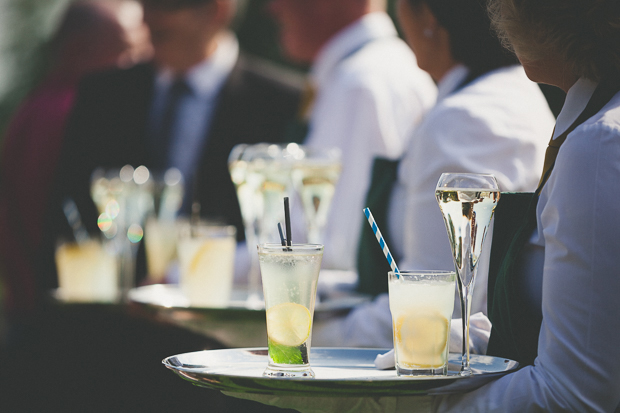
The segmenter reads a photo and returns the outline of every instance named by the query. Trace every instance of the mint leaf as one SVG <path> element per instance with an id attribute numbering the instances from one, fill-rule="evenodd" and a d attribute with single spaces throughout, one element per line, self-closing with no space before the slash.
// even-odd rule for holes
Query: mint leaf
<path id="1" fill-rule="evenodd" d="M 273 361 L 278 364 L 304 364 L 302 353 L 299 347 L 294 347 L 278 344 L 270 340 L 268 340 L 269 355 Z"/>

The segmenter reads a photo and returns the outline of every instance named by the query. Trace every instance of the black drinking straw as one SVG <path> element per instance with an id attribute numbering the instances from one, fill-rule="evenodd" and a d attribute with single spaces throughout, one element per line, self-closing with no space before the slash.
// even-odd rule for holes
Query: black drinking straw
<path id="1" fill-rule="evenodd" d="M 284 207 L 285 219 L 286 235 L 287 235 L 286 239 L 286 243 L 288 247 L 292 246 L 292 238 L 291 229 L 290 216 L 289 199 L 288 197 L 284 197 Z"/>
<path id="2" fill-rule="evenodd" d="M 281 223 L 279 223 L 277 224 L 280 237 L 282 246 L 286 246 L 286 240 L 284 236 L 282 228 Z"/>

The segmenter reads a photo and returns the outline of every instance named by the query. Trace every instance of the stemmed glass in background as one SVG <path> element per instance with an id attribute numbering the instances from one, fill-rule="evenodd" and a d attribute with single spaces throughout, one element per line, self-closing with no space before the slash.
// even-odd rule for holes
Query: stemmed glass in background
<path id="1" fill-rule="evenodd" d="M 98 226 L 105 236 L 116 243 L 116 249 L 121 259 L 120 278 L 121 299 L 126 300 L 128 291 L 135 286 L 135 263 L 138 246 L 144 235 L 144 225 L 145 217 L 154 209 L 153 182 L 149 170 L 143 166 L 135 168 L 129 164 L 119 169 L 99 169 L 94 172 L 91 178 L 91 195 L 99 211 Z"/>
<path id="2" fill-rule="evenodd" d="M 228 163 L 232 181 L 235 185 L 239 202 L 245 229 L 246 242 L 251 261 L 248 283 L 248 306 L 262 305 L 259 265 L 255 250 L 257 245 L 268 242 L 277 242 L 278 236 L 274 230 L 284 218 L 281 206 L 283 197 L 290 196 L 292 185 L 290 177 L 293 159 L 298 150 L 298 144 L 274 144 L 260 143 L 252 145 L 241 144 L 234 147 L 229 156 Z"/>
<path id="3" fill-rule="evenodd" d="M 439 179 L 436 189 L 436 197 L 443 216 L 453 254 L 453 258 L 458 276 L 457 283 L 461 304 L 463 339 L 461 375 L 471 375 L 471 370 L 469 363 L 469 332 L 470 302 L 472 297 L 478 262 L 491 220 L 500 195 L 499 189 L 495 177 L 489 174 L 453 173 L 443 173 Z"/>
<path id="4" fill-rule="evenodd" d="M 244 157 L 245 152 L 251 146 L 246 144 L 239 144 L 233 147 L 228 159 L 228 165 L 231 178 L 235 186 L 245 230 L 245 237 L 250 259 L 250 268 L 248 276 L 248 283 L 249 295 L 248 300 L 258 300 L 256 294 L 260 294 L 259 263 L 254 250 L 258 242 L 259 229 L 258 224 L 258 217 L 261 210 L 262 212 L 262 200 L 258 196 L 257 191 L 248 184 L 247 177 L 248 162 Z"/>
<path id="5" fill-rule="evenodd" d="M 327 221 L 330 208 L 336 185 L 340 176 L 342 167 L 341 162 L 341 151 L 337 148 L 323 148 L 301 147 L 301 154 L 295 162 L 292 171 L 292 177 L 295 188 L 300 197 L 304 212 L 307 229 L 307 239 L 310 244 L 324 244 L 324 231 Z"/>
<path id="6" fill-rule="evenodd" d="M 235 186 L 245 229 L 245 237 L 251 261 L 248 284 L 250 297 L 260 297 L 260 277 L 256 245 L 261 244 L 279 242 L 277 224 L 283 222 L 284 216 L 282 201 L 284 197 L 290 197 L 295 190 L 299 195 L 306 221 L 307 231 L 307 241 L 314 244 L 323 244 L 323 234 L 336 184 L 341 173 L 340 150 L 333 148 L 325 149 L 311 148 L 293 143 L 283 144 L 258 143 L 253 145 L 243 144 L 236 145 L 229 154 L 228 163 L 231 178 Z"/>

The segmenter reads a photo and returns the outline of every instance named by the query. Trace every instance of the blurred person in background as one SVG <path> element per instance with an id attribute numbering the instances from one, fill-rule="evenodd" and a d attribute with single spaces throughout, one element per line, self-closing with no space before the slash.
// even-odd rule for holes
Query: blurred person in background
<path id="1" fill-rule="evenodd" d="M 503 47 L 491 30 L 484 0 L 398 0 L 398 17 L 407 41 L 416 54 L 419 66 L 430 74 L 439 86 L 437 102 L 414 131 L 399 165 L 396 180 L 388 197 L 379 200 L 388 203 L 387 225 L 383 234 L 400 269 L 433 270 L 454 270 L 454 263 L 445 224 L 435 196 L 435 188 L 441 174 L 445 172 L 488 173 L 495 175 L 501 191 L 532 191 L 536 188 L 542 168 L 547 138 L 553 129 L 554 117 L 540 88 L 529 80 L 517 59 Z M 370 287 L 368 292 L 380 295 L 370 304 L 354 310 L 339 330 L 341 345 L 392 346 L 392 323 L 387 294 L 387 273 L 391 269 L 369 226 L 365 223 L 366 236 L 360 249 L 360 282 Z M 489 324 L 486 315 L 488 261 L 491 240 L 488 236 L 478 270 L 471 310 L 476 315 L 472 320 L 472 351 L 485 353 L 489 334 Z M 460 319 L 455 319 L 452 324 L 454 338 L 449 342 L 453 351 L 461 351 Z M 461 315 L 458 298 L 455 307 L 455 317 Z"/>
<path id="2" fill-rule="evenodd" d="M 45 207 L 48 201 L 69 114 L 73 106 L 79 81 L 88 74 L 118 66 L 128 66 L 148 57 L 151 49 L 143 22 L 140 3 L 129 0 L 81 0 L 70 3 L 48 45 L 49 68 L 42 81 L 26 98 L 15 113 L 4 138 L 0 176 L 2 194 L 0 200 L 0 253 L 6 289 L 5 304 L 10 323 L 9 340 L 19 340 L 19 320 L 27 320 L 41 299 L 36 280 L 36 253 L 40 248 L 44 223 Z"/>
<path id="3" fill-rule="evenodd" d="M 308 96 L 305 115 L 308 120 L 308 134 L 304 142 L 308 146 L 327 148 L 336 147 L 342 151 L 342 172 L 337 185 L 325 231 L 323 268 L 353 271 L 355 266 L 357 242 L 364 217 L 362 213 L 364 198 L 372 178 L 373 166 L 377 170 L 393 168 L 393 161 L 401 156 L 412 131 L 435 101 L 436 88 L 430 76 L 417 67 L 415 55 L 399 37 L 392 21 L 385 11 L 385 0 L 271 0 L 269 10 L 279 24 L 281 45 L 285 54 L 294 62 L 311 65 L 308 83 Z"/>
<path id="4" fill-rule="evenodd" d="M 75 202 L 87 228 L 97 234 L 98 213 L 90 195 L 90 181 L 93 171 L 98 168 L 120 168 L 127 164 L 135 167 L 143 165 L 156 174 L 174 166 L 183 174 L 186 192 L 180 214 L 190 215 L 192 204 L 199 203 L 201 217 L 237 226 L 237 239 L 243 240 L 244 229 L 235 190 L 228 170 L 227 159 L 232 148 L 238 143 L 280 142 L 286 140 L 290 124 L 295 120 L 301 89 L 297 75 L 242 52 L 231 26 L 243 2 L 235 0 L 143 0 L 144 21 L 149 29 L 154 52 L 152 60 L 129 68 L 110 71 L 89 77 L 82 82 L 66 135 L 51 213 L 49 237 L 46 244 L 44 262 L 50 283 L 55 275 L 50 272 L 54 238 L 64 230 L 65 222 L 60 206 L 63 199 L 70 196 Z"/>

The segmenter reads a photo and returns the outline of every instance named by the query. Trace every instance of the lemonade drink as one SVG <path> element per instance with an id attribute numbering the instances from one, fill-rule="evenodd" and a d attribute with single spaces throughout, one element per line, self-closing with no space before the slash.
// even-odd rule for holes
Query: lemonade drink
<path id="1" fill-rule="evenodd" d="M 450 322 L 454 304 L 455 294 L 455 282 L 456 276 L 454 272 L 430 271 L 418 271 L 412 272 L 402 271 L 398 277 L 394 272 L 389 272 L 389 302 L 392 315 L 396 367 L 398 375 L 404 376 L 435 375 L 447 375 L 447 366 L 450 331 Z"/>
<path id="2" fill-rule="evenodd" d="M 64 300 L 83 302 L 112 302 L 118 298 L 119 290 L 119 264 L 116 255 L 109 249 L 107 244 L 99 240 L 91 239 L 81 243 L 71 242 L 60 242 L 55 251 L 55 258 L 58 276 L 59 294 Z"/>
<path id="3" fill-rule="evenodd" d="M 169 266 L 176 256 L 177 242 L 177 225 L 175 221 L 171 220 L 160 220 L 155 217 L 150 217 L 145 224 L 145 229 L 144 238 L 146 254 L 148 274 L 149 280 L 153 282 L 163 282 L 167 274 Z"/>
<path id="4" fill-rule="evenodd" d="M 234 260 L 236 248 L 235 227 L 231 226 L 196 225 L 192 224 L 181 228 L 179 235 L 178 248 L 178 254 L 180 269 L 180 287 L 189 300 L 191 305 L 197 307 L 228 307 L 232 289 L 234 270 Z"/>
<path id="5" fill-rule="evenodd" d="M 263 244 L 258 247 L 259 258 L 265 301 L 269 357 L 269 364 L 263 375 L 277 377 L 314 377 L 309 361 L 312 325 L 318 279 L 323 253 L 323 245 L 300 244 L 284 247 L 278 244 Z"/>

